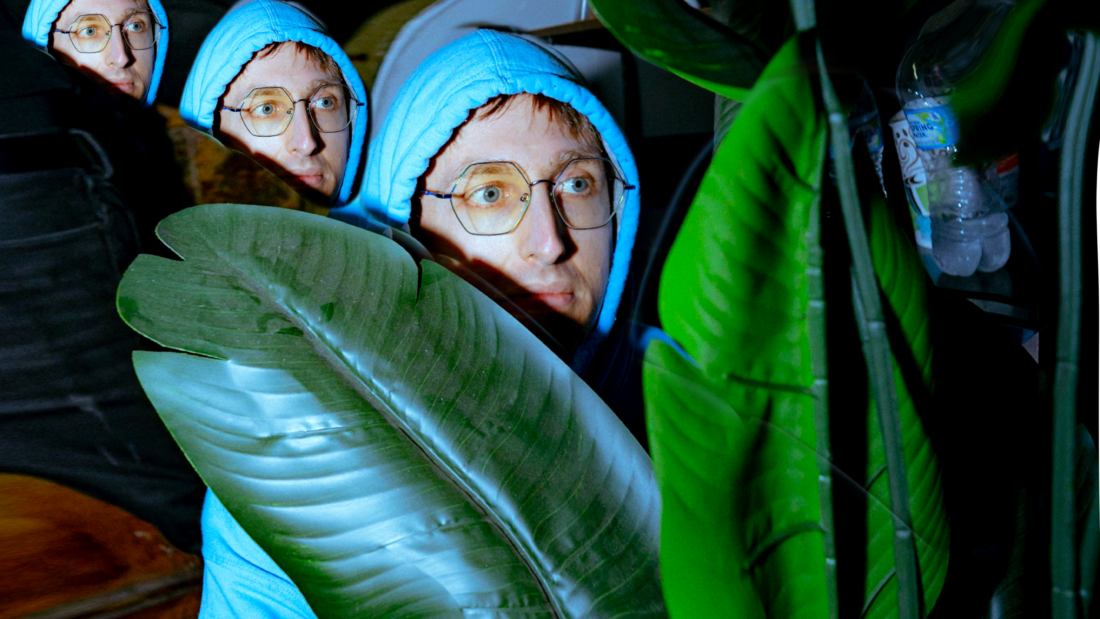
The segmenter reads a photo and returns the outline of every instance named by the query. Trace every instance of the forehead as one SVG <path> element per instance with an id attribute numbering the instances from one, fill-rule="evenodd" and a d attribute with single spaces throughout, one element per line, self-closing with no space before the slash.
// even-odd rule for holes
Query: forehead
<path id="1" fill-rule="evenodd" d="M 72 0 L 58 15 L 62 18 L 74 18 L 80 15 L 89 14 L 101 14 L 114 19 L 136 11 L 149 11 L 148 6 L 136 0 Z"/>
<path id="2" fill-rule="evenodd" d="M 322 83 L 338 82 L 339 78 L 328 73 L 308 53 L 298 50 L 291 44 L 284 44 L 270 54 L 262 58 L 254 57 L 245 64 L 231 83 L 228 91 L 230 95 L 243 95 L 255 88 L 269 86 L 283 86 L 296 98 L 307 97 Z"/>
<path id="3" fill-rule="evenodd" d="M 517 97 L 502 111 L 488 118 L 476 116 L 464 125 L 456 138 L 440 155 L 440 162 L 447 173 L 454 175 L 471 163 L 482 161 L 514 161 L 535 177 L 543 177 L 555 171 L 557 167 L 574 157 L 598 157 L 599 153 L 592 150 L 580 137 L 574 136 L 560 115 L 551 116 L 547 109 L 536 109 L 529 97 Z"/>

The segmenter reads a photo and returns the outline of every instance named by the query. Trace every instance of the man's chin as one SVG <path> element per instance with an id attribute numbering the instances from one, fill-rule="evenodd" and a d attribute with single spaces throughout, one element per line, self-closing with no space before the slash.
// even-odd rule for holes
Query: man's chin
<path id="1" fill-rule="evenodd" d="M 117 99 L 123 100 L 130 99 L 141 101 L 144 97 L 146 90 L 144 85 L 130 79 L 123 77 L 111 79 L 103 76 L 88 68 L 80 67 L 81 71 L 98 84 Z"/>
<path id="2" fill-rule="evenodd" d="M 501 306 L 523 324 L 535 323 L 542 329 L 538 330 L 531 329 L 533 333 L 565 361 L 568 362 L 583 339 L 585 334 L 585 329 L 570 318 L 547 308 L 527 308 L 514 303 L 506 303 Z"/>
<path id="3" fill-rule="evenodd" d="M 281 179 L 299 195 L 308 201 L 321 206 L 327 206 L 331 204 L 333 191 L 328 191 L 324 183 L 318 182 L 313 179 L 304 179 L 293 176 L 282 176 Z"/>

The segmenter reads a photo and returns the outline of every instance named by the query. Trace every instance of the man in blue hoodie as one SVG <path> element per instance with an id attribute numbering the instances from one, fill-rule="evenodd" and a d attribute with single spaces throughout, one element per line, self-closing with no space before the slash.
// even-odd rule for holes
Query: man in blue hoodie
<path id="1" fill-rule="evenodd" d="M 32 0 L 23 22 L 23 37 L 40 49 L 47 50 L 61 62 L 74 67 L 117 96 L 134 98 L 146 107 L 152 106 L 163 72 L 168 44 L 167 14 L 159 0 Z"/>
<path id="2" fill-rule="evenodd" d="M 460 39 L 433 54 L 414 72 L 395 99 L 383 127 L 372 144 L 362 190 L 351 205 L 332 211 L 332 217 L 360 225 L 369 218 L 407 229 L 433 253 L 520 318 L 533 317 L 536 331 L 583 376 L 588 372 L 599 344 L 612 332 L 626 280 L 640 209 L 634 158 L 612 116 L 588 89 L 569 61 L 548 48 L 524 38 L 483 30 Z M 490 224 L 469 219 L 474 211 L 484 212 L 491 195 L 477 193 L 484 179 L 511 192 L 494 202 L 503 219 Z M 582 175 L 601 182 L 591 199 L 578 193 Z M 507 164 L 506 169 L 471 165 L 487 162 Z"/>
<path id="3" fill-rule="evenodd" d="M 372 142 L 362 190 L 348 207 L 333 210 L 330 216 L 355 224 L 375 219 L 409 231 L 440 261 L 488 294 L 547 343 L 602 397 L 644 446 L 645 438 L 638 355 L 633 325 L 616 322 L 625 291 L 640 206 L 635 160 L 619 127 L 566 58 L 536 41 L 483 29 L 437 51 L 414 72 L 398 94 L 378 135 Z M 479 228 L 467 215 L 475 210 L 485 211 L 474 177 L 484 177 L 484 162 L 508 163 L 511 195 L 505 225 Z M 608 197 L 595 206 L 577 192 L 576 176 L 596 172 L 601 185 L 595 195 Z M 579 205 L 592 219 L 572 219 Z"/>
<path id="4" fill-rule="evenodd" d="M 373 229 L 377 220 L 411 231 L 441 262 L 481 288 L 540 335 L 583 376 L 599 368 L 598 344 L 610 334 L 625 284 L 638 216 L 637 171 L 624 137 L 603 105 L 583 86 L 583 80 L 568 61 L 534 41 L 490 31 L 477 31 L 439 50 L 421 65 L 401 89 L 371 150 L 362 193 L 347 207 L 333 210 L 332 217 Z M 202 617 L 258 616 L 271 617 L 313 617 L 308 604 L 282 570 L 246 533 L 212 493 L 208 493 L 203 516 L 205 572 Z"/>
<path id="5" fill-rule="evenodd" d="M 323 205 L 343 205 L 349 198 L 365 141 L 367 117 L 365 89 L 349 58 L 314 19 L 295 6 L 274 0 L 255 0 L 229 12 L 207 36 L 189 74 L 180 105 L 181 116 L 190 126 L 215 136 L 231 148 L 243 152 L 284 180 L 304 197 Z"/>

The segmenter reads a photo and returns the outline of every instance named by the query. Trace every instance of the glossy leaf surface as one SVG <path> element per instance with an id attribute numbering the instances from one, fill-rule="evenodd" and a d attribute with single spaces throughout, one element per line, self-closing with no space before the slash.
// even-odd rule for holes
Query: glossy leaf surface
<path id="1" fill-rule="evenodd" d="M 157 232 L 184 262 L 141 256 L 128 271 L 119 290 L 119 311 L 131 326 L 164 345 L 197 354 L 137 353 L 134 361 L 146 392 L 189 458 L 232 514 L 297 584 L 319 617 L 385 616 L 430 617 L 484 615 L 525 617 L 664 616 L 656 557 L 658 498 L 647 456 L 614 415 L 585 384 L 530 333 L 483 295 L 433 262 L 416 263 L 393 241 L 332 220 L 284 210 L 234 205 L 191 208 L 164 221 Z"/>
<path id="2" fill-rule="evenodd" d="M 750 95 L 717 154 L 666 262 L 658 298 L 663 326 L 699 364 L 694 366 L 661 343 L 648 350 L 645 383 L 651 447 L 663 499 L 661 552 L 666 595 L 673 617 L 828 617 L 824 542 L 818 484 L 820 457 L 814 420 L 813 341 L 825 340 L 810 322 L 815 244 L 810 233 L 825 170 L 827 129 L 796 43 L 793 39 L 773 60 Z M 880 199 L 874 199 L 869 214 L 871 253 L 887 303 L 902 325 L 899 344 L 922 371 L 910 386 L 895 367 L 913 518 L 926 610 L 934 605 L 946 573 L 949 538 L 937 465 L 908 390 L 927 388 L 931 354 L 922 270 Z M 865 410 L 829 412 L 865 425 L 868 442 L 864 470 L 832 470 L 832 478 L 865 487 L 866 517 L 863 539 L 836 539 L 838 547 L 855 545 L 866 558 L 866 573 L 853 575 L 864 583 L 863 608 L 840 608 L 840 616 L 888 617 L 897 615 L 896 585 L 893 581 L 893 530 L 879 421 L 868 396 Z M 829 346 L 859 347 L 857 341 L 828 341 Z M 828 321 L 855 320 L 851 315 L 827 314 Z M 830 369 L 830 374 L 865 371 L 851 367 Z M 837 566 L 845 579 L 845 563 Z"/>
<path id="3" fill-rule="evenodd" d="M 738 101 L 743 100 L 772 54 L 767 49 L 678 0 L 592 0 L 592 6 L 598 17 L 618 39 L 632 51 L 652 63 L 668 70 L 699 86 Z"/>

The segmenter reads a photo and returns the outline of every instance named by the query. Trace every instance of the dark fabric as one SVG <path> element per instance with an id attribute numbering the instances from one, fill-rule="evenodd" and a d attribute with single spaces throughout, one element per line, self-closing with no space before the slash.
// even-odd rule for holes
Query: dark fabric
<path id="1" fill-rule="evenodd" d="M 648 440 L 646 432 L 642 377 L 642 367 L 645 351 L 638 344 L 639 335 L 645 331 L 646 326 L 626 320 L 618 320 L 608 337 L 598 347 L 592 363 L 583 378 L 619 418 L 644 449 L 648 452 Z"/>
<path id="2" fill-rule="evenodd" d="M 102 400 L 140 396 L 141 390 L 132 379 L 130 352 L 139 346 L 138 336 L 118 318 L 114 305 L 114 295 L 121 273 L 136 254 L 137 238 L 129 215 L 117 192 L 110 184 L 79 169 L 69 168 L 13 175 L 0 175 L 0 217 L 5 224 L 0 232 L 0 311 L 6 325 L 0 331 L 0 415 L 56 409 L 72 405 L 75 400 Z"/>
<path id="3" fill-rule="evenodd" d="M 8 414 L 0 417 L 0 471 L 33 476 L 56 482 L 117 506 L 154 525 L 176 548 L 197 554 L 201 547 L 199 523 L 205 487 L 195 474 L 142 393 L 134 399 L 102 400 L 87 398 L 77 400 L 77 405 L 25 414 Z"/>
<path id="4" fill-rule="evenodd" d="M 176 547 L 193 552 L 200 548 L 199 519 L 204 488 L 143 394 L 131 364 L 131 351 L 150 345 L 118 319 L 114 295 L 122 273 L 141 249 L 158 246 L 151 233 L 158 220 L 187 204 L 159 119 L 147 110 L 116 101 L 89 80 L 23 42 L 11 17 L 0 6 L 0 43 L 6 46 L 0 64 L 6 83 L 0 94 L 0 148 L 10 165 L 0 167 L 0 471 L 47 478 L 118 506 L 155 525 Z M 30 141 L 39 143 L 21 160 L 17 157 Z M 57 158 L 42 156 L 54 148 Z"/>

